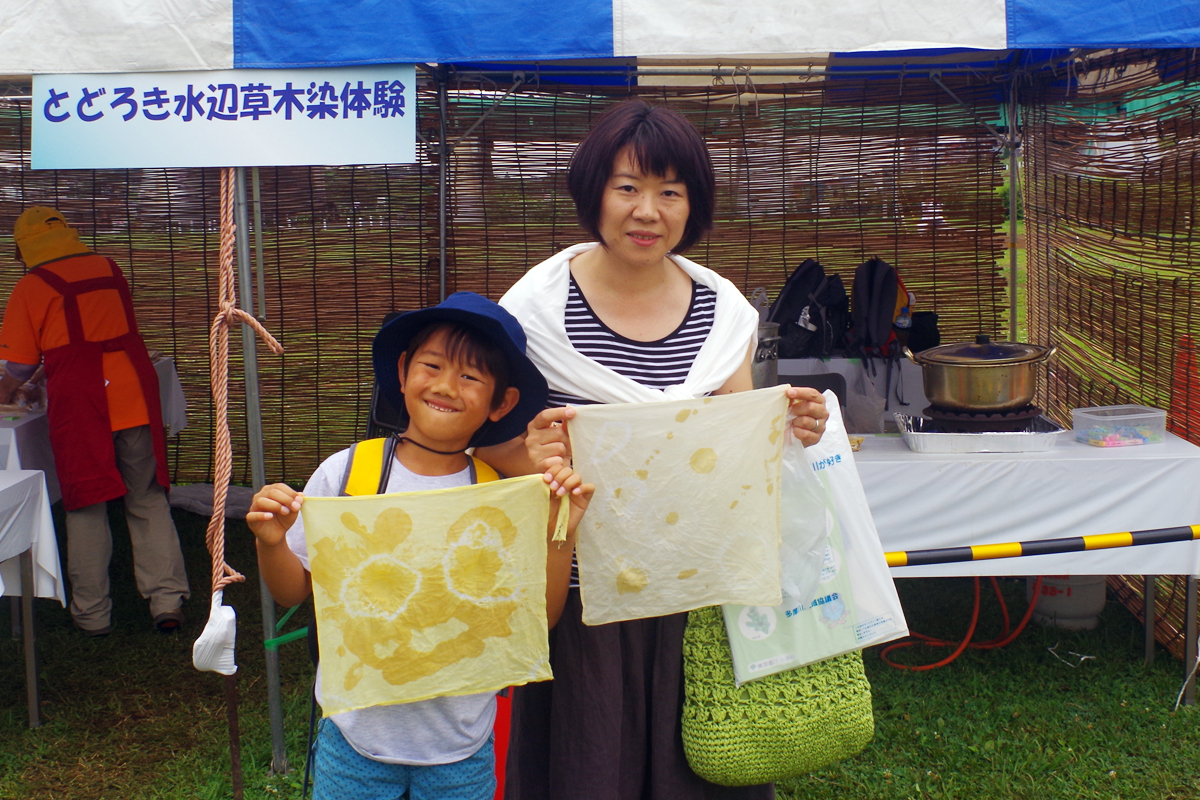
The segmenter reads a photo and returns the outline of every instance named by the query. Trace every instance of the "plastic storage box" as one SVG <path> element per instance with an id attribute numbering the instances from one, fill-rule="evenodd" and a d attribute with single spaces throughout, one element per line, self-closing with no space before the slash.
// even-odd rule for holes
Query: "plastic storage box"
<path id="1" fill-rule="evenodd" d="M 1100 447 L 1117 447 L 1164 442 L 1166 411 L 1139 405 L 1119 405 L 1114 406 L 1074 409 L 1072 413 L 1073 429 L 1077 441 Z"/>

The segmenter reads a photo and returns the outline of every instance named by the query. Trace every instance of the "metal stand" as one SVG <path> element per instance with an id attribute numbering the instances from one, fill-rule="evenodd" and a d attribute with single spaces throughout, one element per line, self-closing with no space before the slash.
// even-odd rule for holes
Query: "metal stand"
<path id="1" fill-rule="evenodd" d="M 1017 238 L 1017 201 L 1019 189 L 1019 151 L 1021 140 L 1018 129 L 1018 115 L 1019 109 L 1016 78 L 1010 81 L 1007 108 L 1007 130 L 1003 134 L 980 116 L 973 107 L 963 101 L 941 80 L 942 72 L 938 70 L 930 72 L 929 79 L 938 86 L 966 111 L 995 138 L 998 147 L 1007 151 L 1009 174 L 1009 232 L 1008 239 L 1009 261 L 1009 335 L 1011 341 L 1018 341 L 1017 308 L 1017 286 L 1018 270 L 1016 250 Z"/>
<path id="2" fill-rule="evenodd" d="M 238 699 L 235 675 L 224 676 L 227 713 L 227 720 L 230 736 L 231 780 L 233 800 L 243 800 L 243 779 L 240 754 L 240 733 L 238 715 Z"/>
<path id="3" fill-rule="evenodd" d="M 1009 261 L 1009 315 L 1010 341 L 1020 341 L 1018 327 L 1018 264 L 1017 255 L 1018 203 L 1020 187 L 1019 174 L 1019 151 L 1018 118 L 1019 108 L 1017 100 L 1016 82 L 1014 80 L 1010 86 L 1007 147 L 1009 159 L 1009 222 L 1008 239 Z"/>
<path id="4" fill-rule="evenodd" d="M 1145 648 L 1145 666 L 1151 666 L 1155 661 L 1155 635 L 1156 615 L 1155 602 L 1157 576 L 1148 575 L 1143 576 L 1144 584 L 1143 595 L 1144 605 L 1143 616 L 1145 628 L 1144 644 Z"/>
<path id="5" fill-rule="evenodd" d="M 37 680 L 36 637 L 34 618 L 34 577 L 32 547 L 20 554 L 19 561 L 22 591 L 20 601 L 21 606 L 27 704 L 28 715 L 30 728 L 37 728 L 41 726 L 40 715 L 40 700 Z"/>
<path id="6" fill-rule="evenodd" d="M 439 303 L 445 300 L 447 293 L 447 199 L 448 163 L 450 151 L 447 140 L 448 132 L 447 109 L 447 81 L 445 68 L 439 68 L 437 75 L 437 85 L 439 116 L 438 203 L 439 235 Z"/>
<path id="7" fill-rule="evenodd" d="M 1197 595 L 1198 579 L 1190 575 L 1187 580 L 1185 625 L 1184 626 L 1185 645 L 1184 664 L 1185 676 L 1190 676 L 1197 659 Z M 1183 705 L 1195 705 L 1196 678 L 1192 675 L 1185 686 L 1183 698 Z"/>
<path id="8" fill-rule="evenodd" d="M 266 485 L 265 466 L 255 333 L 249 326 L 243 323 L 242 328 L 247 424 L 253 486 L 257 490 Z M 239 306 L 254 315 L 254 295 L 251 269 L 245 168 L 236 168 L 236 198 L 235 202 L 236 248 L 239 284 Z M 265 652 L 267 685 L 272 746 L 271 771 L 277 774 L 287 774 L 288 768 L 283 718 L 278 651 L 267 648 Z M 276 625 L 275 616 L 275 603 L 260 574 L 260 592 L 264 641 L 274 638 Z"/>

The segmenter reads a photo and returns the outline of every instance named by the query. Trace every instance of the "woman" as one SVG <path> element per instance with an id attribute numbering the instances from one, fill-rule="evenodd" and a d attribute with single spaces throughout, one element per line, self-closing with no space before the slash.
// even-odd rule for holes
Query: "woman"
<path id="1" fill-rule="evenodd" d="M 711 229 L 715 180 L 708 152 L 698 132 L 677 112 L 629 100 L 605 112 L 573 156 L 567 182 L 582 224 L 597 242 L 574 246 L 533 268 L 501 300 L 527 330 L 529 355 L 549 381 L 551 405 L 532 422 L 523 446 L 533 468 L 541 472 L 569 457 L 569 421 L 575 412 L 564 404 L 672 399 L 750 390 L 758 317 L 735 286 L 714 273 L 679 256 Z M 688 800 L 703 798 L 771 798 L 773 786 L 730 788 L 709 784 L 690 771 L 682 747 L 680 720 L 683 695 L 682 640 L 687 614 L 584 627 L 576 578 L 550 644 L 555 681 L 516 689 L 506 787 L 508 800 Z M 805 445 L 819 441 L 827 414 L 822 396 L 812 389 L 791 389 L 795 433 Z M 510 442 L 508 453 L 488 455 L 514 465 L 521 455 Z"/>

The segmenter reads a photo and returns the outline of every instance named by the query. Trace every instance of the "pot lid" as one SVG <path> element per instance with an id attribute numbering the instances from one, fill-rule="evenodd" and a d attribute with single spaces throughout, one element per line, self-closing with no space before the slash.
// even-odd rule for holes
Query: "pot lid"
<path id="1" fill-rule="evenodd" d="M 974 342 L 961 342 L 942 345 L 920 352 L 918 356 L 921 362 L 937 364 L 983 364 L 992 365 L 1015 364 L 1035 360 L 1044 356 L 1048 348 L 1038 345 L 1013 342 L 992 342 L 986 335 L 979 335 Z"/>

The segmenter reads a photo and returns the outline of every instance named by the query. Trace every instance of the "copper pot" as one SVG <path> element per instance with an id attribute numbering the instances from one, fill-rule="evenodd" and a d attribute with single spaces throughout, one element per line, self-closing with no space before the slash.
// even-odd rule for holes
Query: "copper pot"
<path id="1" fill-rule="evenodd" d="M 905 356 L 922 367 L 924 393 L 934 407 L 949 411 L 974 412 L 1002 412 L 1016 410 L 1031 404 L 1035 394 L 1038 367 L 1055 354 L 1056 347 L 1010 342 L 992 342 L 982 334 L 973 342 L 945 344 L 916 354 L 904 347 Z"/>

